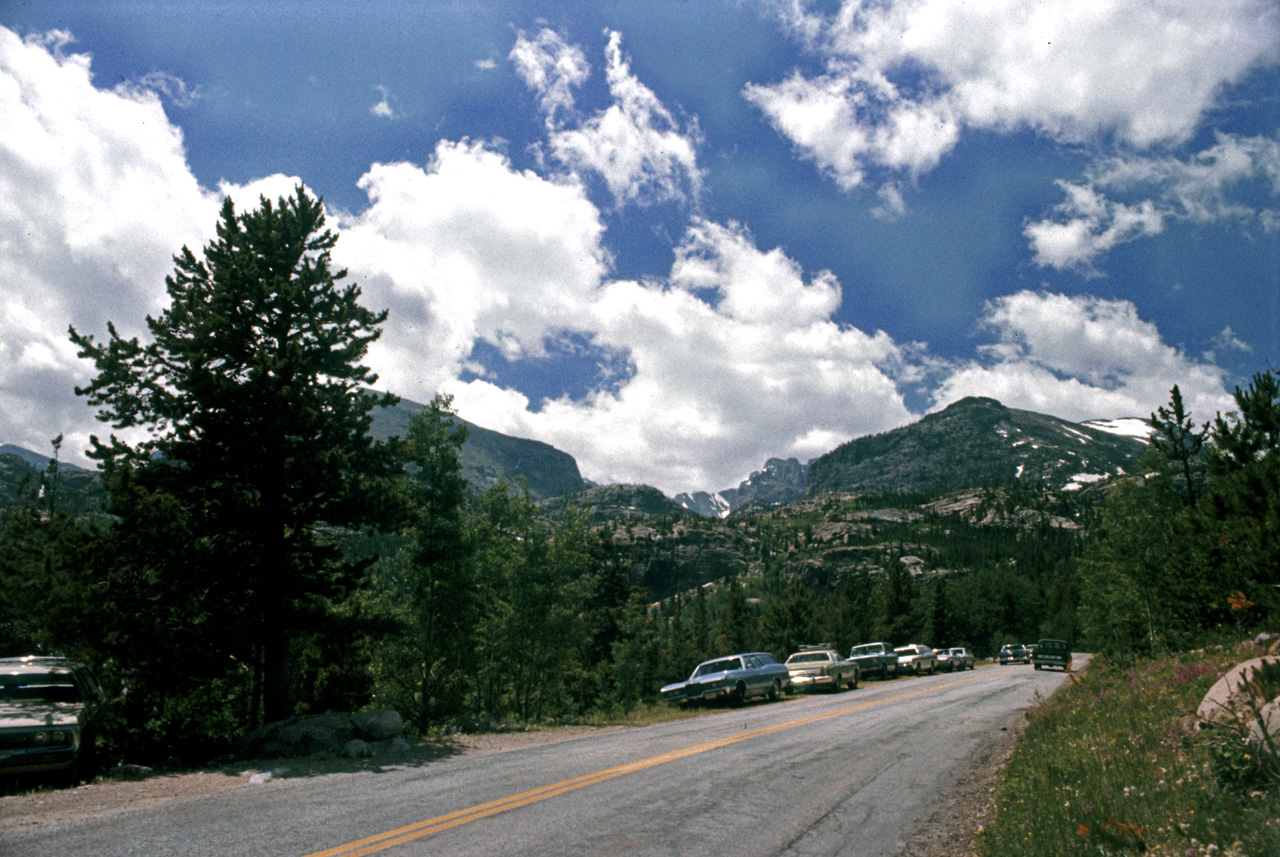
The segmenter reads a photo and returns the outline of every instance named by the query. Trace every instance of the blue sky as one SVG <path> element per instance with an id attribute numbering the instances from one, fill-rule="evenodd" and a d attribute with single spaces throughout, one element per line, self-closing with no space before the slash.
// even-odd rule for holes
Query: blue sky
<path id="1" fill-rule="evenodd" d="M 546 441 L 575 455 L 588 479 L 652 484 L 669 493 L 730 488 L 773 455 L 808 460 L 853 437 L 894 428 L 970 394 L 1075 420 L 1150 414 L 1178 383 L 1198 420 L 1231 407 L 1230 391 L 1258 370 L 1280 365 L 1280 5 L 1275 0 L 1047 1 L 614 2 L 131 3 L 15 2 L 0 4 L 0 218 L 0 440 L 42 450 L 60 432 L 72 461 L 102 427 L 71 389 L 91 373 L 65 337 L 68 325 L 103 335 L 108 321 L 133 334 L 161 307 L 173 252 L 208 241 L 223 194 L 248 207 L 302 183 L 323 197 L 340 239 L 335 255 L 389 320 L 369 361 L 385 387 L 417 402 L 446 390 L 463 417 L 495 430 Z"/>

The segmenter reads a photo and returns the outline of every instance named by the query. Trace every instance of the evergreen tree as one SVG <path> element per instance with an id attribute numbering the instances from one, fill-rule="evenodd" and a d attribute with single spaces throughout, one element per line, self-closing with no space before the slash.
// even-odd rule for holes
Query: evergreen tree
<path id="1" fill-rule="evenodd" d="M 582 650 L 586 634 L 580 621 L 584 596 L 581 575 L 588 562 L 586 516 L 572 510 L 549 532 L 526 489 L 513 493 L 504 481 L 485 491 L 473 523 L 478 579 L 486 582 L 488 597 L 477 640 L 481 709 L 491 714 L 513 713 L 525 722 L 562 713 L 567 709 L 564 686 L 576 653 Z"/>
<path id="2" fill-rule="evenodd" d="M 1247 389 L 1235 388 L 1237 412 L 1215 418 L 1211 432 L 1211 443 L 1207 455 L 1209 508 L 1202 509 L 1207 559 L 1217 567 L 1214 603 L 1220 611 L 1215 618 L 1222 619 L 1224 613 L 1238 619 L 1242 601 L 1253 601 L 1260 611 L 1270 612 L 1271 630 L 1280 614 L 1280 459 L 1280 380 L 1273 370 L 1256 374 Z M 1230 604 L 1234 592 L 1244 595 Z"/>
<path id="3" fill-rule="evenodd" d="M 752 617 L 749 608 L 744 588 L 735 575 L 725 580 L 725 606 L 718 625 L 716 634 L 719 653 L 725 654 L 742 652 L 754 648 L 751 624 Z"/>
<path id="4" fill-rule="evenodd" d="M 404 478 L 409 508 L 407 535 L 411 538 L 407 574 L 411 607 L 410 648 L 415 654 L 413 671 L 418 683 L 417 710 L 409 714 L 421 730 L 434 721 L 459 714 L 464 707 L 480 606 L 463 516 L 468 487 L 462 475 L 461 450 L 467 435 L 466 426 L 454 420 L 450 397 L 437 394 L 425 410 L 412 416 L 403 452 L 408 466 Z"/>
<path id="5" fill-rule="evenodd" d="M 1188 505 L 1195 506 L 1200 487 L 1193 478 L 1193 470 L 1197 467 L 1204 444 L 1207 429 L 1197 430 L 1185 409 L 1178 385 L 1174 385 L 1171 390 L 1169 405 L 1158 408 L 1151 416 L 1151 422 L 1156 430 L 1150 437 L 1150 446 L 1155 452 L 1173 465 L 1180 475 Z"/>
<path id="6" fill-rule="evenodd" d="M 774 600 L 765 610 L 762 621 L 764 638 L 762 645 L 780 659 L 785 659 L 802 645 L 822 643 L 815 638 L 816 599 L 813 594 L 801 581 L 793 579 L 788 585 L 782 597 Z"/>
<path id="7" fill-rule="evenodd" d="M 929 638 L 934 647 L 952 647 L 958 645 L 954 629 L 952 625 L 952 609 L 948 598 L 946 578 L 938 578 L 933 584 L 933 597 Z"/>
<path id="8" fill-rule="evenodd" d="M 885 576 L 878 588 L 879 608 L 875 624 L 875 638 L 899 645 L 910 643 L 913 636 L 912 608 L 915 594 L 913 582 L 909 572 L 899 559 L 895 557 L 888 563 Z"/>
<path id="9" fill-rule="evenodd" d="M 229 198 L 223 204 L 215 238 L 199 257 L 184 246 L 166 283 L 169 305 L 157 318 L 147 317 L 151 343 L 121 337 L 112 324 L 105 343 L 71 329 L 71 339 L 98 369 L 96 379 L 78 391 L 117 429 L 145 428 L 148 438 L 131 445 L 113 435 L 108 443 L 92 440 L 122 533 L 128 533 L 137 517 L 161 524 L 151 513 L 170 504 L 177 514 L 174 527 L 154 534 L 171 545 L 138 580 L 158 600 L 183 594 L 191 601 L 174 610 L 181 621 L 206 620 L 221 631 L 209 639 L 215 651 L 253 666 L 266 720 L 291 715 L 291 639 L 324 623 L 328 606 L 352 584 L 358 568 L 346 563 L 323 529 L 327 526 L 358 526 L 387 517 L 376 486 L 397 467 L 390 450 L 370 438 L 371 410 L 394 403 L 396 397 L 365 392 L 377 378 L 361 363 L 387 315 L 362 308 L 359 286 L 338 284 L 347 273 L 330 269 L 330 252 L 337 238 L 325 228 L 321 203 L 299 186 L 292 197 L 239 214 Z"/>

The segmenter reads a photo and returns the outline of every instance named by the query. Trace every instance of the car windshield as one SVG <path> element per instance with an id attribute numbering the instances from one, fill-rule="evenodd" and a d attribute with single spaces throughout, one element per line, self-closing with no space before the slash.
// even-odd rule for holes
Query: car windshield
<path id="1" fill-rule="evenodd" d="M 0 701 L 82 702 L 80 692 L 69 675 L 53 674 L 28 674 L 24 675 L 0 675 Z"/>
<path id="2" fill-rule="evenodd" d="M 700 665 L 694 673 L 694 677 L 703 676 L 726 671 L 742 669 L 741 661 L 737 658 L 729 658 L 708 662 Z"/>
<path id="3" fill-rule="evenodd" d="M 851 655 L 853 656 L 869 654 L 881 654 L 882 650 L 880 646 L 876 645 L 863 645 L 852 648 Z"/>
<path id="4" fill-rule="evenodd" d="M 831 660 L 830 655 L 823 652 L 817 652 L 815 653 L 800 653 L 792 655 L 787 660 L 786 664 L 816 663 L 821 662 L 827 662 Z"/>

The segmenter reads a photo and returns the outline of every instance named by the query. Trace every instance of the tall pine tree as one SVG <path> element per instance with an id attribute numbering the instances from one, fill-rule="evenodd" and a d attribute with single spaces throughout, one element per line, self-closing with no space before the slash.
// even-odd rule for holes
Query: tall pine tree
<path id="1" fill-rule="evenodd" d="M 292 197 L 239 214 L 230 199 L 224 201 L 214 239 L 200 257 L 184 246 L 166 283 L 169 305 L 157 318 L 147 317 L 151 342 L 122 338 L 111 324 L 105 343 L 71 329 L 71 339 L 96 366 L 97 378 L 78 390 L 115 429 L 143 428 L 150 436 L 138 443 L 93 440 L 114 511 L 126 532 L 132 517 L 156 508 L 156 497 L 168 497 L 184 517 L 183 551 L 159 552 L 163 567 L 147 569 L 142 581 L 186 578 L 183 609 L 220 632 L 202 637 L 256 672 L 254 713 L 269 721 L 294 713 L 289 644 L 295 632 L 323 625 L 327 605 L 342 594 L 354 571 L 324 535 L 325 526 L 356 526 L 383 518 L 377 486 L 396 466 L 394 454 L 370 437 L 371 410 L 395 403 L 395 397 L 366 392 L 377 377 L 361 363 L 387 315 L 363 308 L 358 285 L 340 285 L 347 272 L 330 269 L 330 252 L 337 238 L 326 229 L 321 202 L 299 186 Z M 157 598 L 175 587 L 156 585 Z"/>

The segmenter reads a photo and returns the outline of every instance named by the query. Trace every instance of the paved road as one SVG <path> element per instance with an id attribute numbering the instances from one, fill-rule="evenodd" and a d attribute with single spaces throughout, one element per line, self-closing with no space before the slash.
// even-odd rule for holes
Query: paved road
<path id="1" fill-rule="evenodd" d="M 789 855 L 894 855 L 935 796 L 947 792 L 1001 727 L 1015 722 L 1037 693 L 1046 697 L 1066 679 L 1062 673 L 994 666 L 958 674 L 863 683 L 857 691 L 789 698 L 779 703 L 756 702 L 689 720 L 504 751 L 477 752 L 381 771 L 278 780 L 186 802 L 170 802 L 150 810 L 26 834 L 0 833 L 0 851 L 5 857 L 167 855 L 327 857 L 448 855 L 452 857 L 570 857 L 574 855 Z"/>

